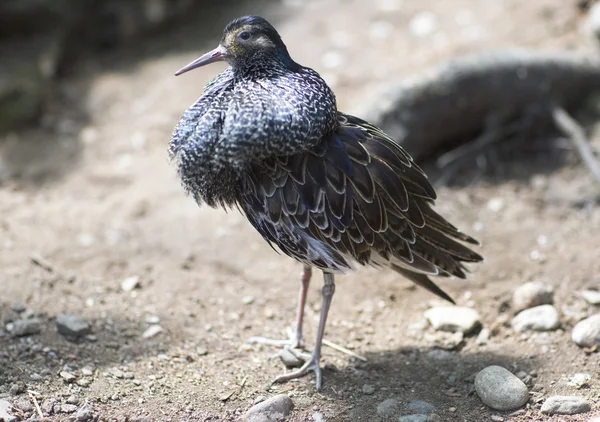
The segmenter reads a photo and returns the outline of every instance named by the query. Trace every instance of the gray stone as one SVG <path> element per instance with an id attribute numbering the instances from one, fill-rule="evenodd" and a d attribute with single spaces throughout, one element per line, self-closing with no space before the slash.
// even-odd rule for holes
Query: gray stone
<path id="1" fill-rule="evenodd" d="M 77 412 L 77 406 L 72 404 L 61 404 L 61 413 L 74 413 L 76 410 Z"/>
<path id="2" fill-rule="evenodd" d="M 11 309 L 15 312 L 21 314 L 19 313 L 23 313 L 26 309 L 25 305 L 21 302 L 17 301 L 13 301 L 11 305 Z"/>
<path id="3" fill-rule="evenodd" d="M 568 415 L 583 413 L 590 411 L 591 409 L 590 403 L 585 398 L 573 396 L 555 396 L 547 398 L 541 408 L 541 413 L 549 415 L 559 414 Z"/>
<path id="4" fill-rule="evenodd" d="M 529 330 L 538 331 L 549 331 L 557 329 L 560 325 L 559 315 L 557 310 L 551 305 L 542 305 L 530 308 L 529 308 L 522 311 L 513 318 L 511 322 L 512 327 L 516 332 L 521 332 Z"/>
<path id="5" fill-rule="evenodd" d="M 505 411 L 519 408 L 527 403 L 529 396 L 527 387 L 521 380 L 505 368 L 498 366 L 489 366 L 478 373 L 475 378 L 475 389 L 482 402 L 493 409 Z"/>
<path id="6" fill-rule="evenodd" d="M 78 422 L 86 422 L 93 418 L 93 408 L 87 405 L 80 408 L 75 415 L 75 420 Z"/>
<path id="7" fill-rule="evenodd" d="M 597 314 L 585 319 L 576 324 L 572 332 L 572 340 L 578 345 L 582 347 L 590 347 L 600 345 L 600 314 Z"/>
<path id="8" fill-rule="evenodd" d="M 303 366 L 304 361 L 300 358 L 288 348 L 282 348 L 279 354 L 279 357 L 282 362 L 288 368 L 295 368 Z"/>
<path id="9" fill-rule="evenodd" d="M 377 409 L 377 415 L 381 417 L 389 417 L 393 416 L 398 412 L 399 408 L 399 401 L 393 398 L 390 398 L 385 400 L 378 404 Z"/>
<path id="10" fill-rule="evenodd" d="M 143 338 L 150 338 L 154 337 L 159 334 L 163 331 L 163 328 L 159 325 L 151 325 L 146 329 L 142 335 Z"/>
<path id="11" fill-rule="evenodd" d="M 25 383 L 21 382 L 18 381 L 11 385 L 9 389 L 9 393 L 14 396 L 17 395 L 22 394 L 26 391 L 26 387 Z"/>
<path id="12" fill-rule="evenodd" d="M 48 398 L 43 401 L 41 405 L 41 409 L 45 414 L 49 415 L 53 413 L 54 406 L 57 404 L 57 400 L 54 398 Z"/>
<path id="13" fill-rule="evenodd" d="M 420 413 L 421 414 L 427 414 L 432 413 L 436 410 L 435 406 L 427 402 L 420 400 L 413 400 L 415 401 L 411 401 L 408 405 L 408 410 L 413 411 Z"/>
<path id="14" fill-rule="evenodd" d="M 293 403 L 290 397 L 284 394 L 280 394 L 253 406 L 247 411 L 242 420 L 246 422 L 267 422 L 280 420 L 288 415 L 294 407 Z"/>
<path id="15" fill-rule="evenodd" d="M 58 333 L 66 337 L 82 337 L 86 335 L 90 334 L 91 330 L 90 324 L 86 321 L 82 319 L 75 315 L 62 313 L 57 316 L 56 322 L 56 326 Z"/>
<path id="16" fill-rule="evenodd" d="M 432 308 L 426 311 L 424 315 L 434 329 L 444 331 L 457 332 L 461 332 L 464 334 L 468 334 L 481 325 L 479 314 L 472 308 L 456 306 L 442 306 Z"/>
<path id="17" fill-rule="evenodd" d="M 549 285 L 539 282 L 527 282 L 519 287 L 514 291 L 512 300 L 514 311 L 518 312 L 523 310 L 541 305 L 553 303 L 553 287 Z"/>
<path id="18" fill-rule="evenodd" d="M 18 420 L 19 419 L 15 416 L 12 415 L 8 412 L 12 411 L 12 407 L 10 403 L 6 400 L 2 399 L 0 399 L 0 420 L 4 420 L 6 422 L 14 422 Z"/>
<path id="19" fill-rule="evenodd" d="M 362 388 L 362 392 L 366 395 L 370 395 L 374 394 L 375 390 L 375 389 L 372 385 L 368 384 L 364 384 Z"/>
<path id="20" fill-rule="evenodd" d="M 12 335 L 19 337 L 33 335 L 41 333 L 41 324 L 40 319 L 34 318 L 32 319 L 27 319 L 17 320 L 13 322 L 12 330 L 11 331 Z"/>
<path id="21" fill-rule="evenodd" d="M 428 416 L 424 414 L 411 414 L 413 415 L 409 415 L 401 416 L 398 421 L 401 422 L 427 422 L 428 420 Z"/>
<path id="22" fill-rule="evenodd" d="M 65 382 L 70 383 L 76 380 L 77 377 L 72 373 L 68 371 L 64 370 L 66 371 L 61 371 L 59 374 L 60 377 L 64 379 Z"/>

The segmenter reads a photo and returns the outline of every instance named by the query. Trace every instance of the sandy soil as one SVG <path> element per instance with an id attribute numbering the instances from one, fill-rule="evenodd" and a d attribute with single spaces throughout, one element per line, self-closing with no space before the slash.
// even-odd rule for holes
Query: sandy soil
<path id="1" fill-rule="evenodd" d="M 218 13 L 212 10 L 168 36 L 154 37 L 114 53 L 86 59 L 64 78 L 42 127 L 6 136 L 0 142 L 0 314 L 4 325 L 16 316 L 11 304 L 17 300 L 42 318 L 42 333 L 18 339 L 0 330 L 0 395 L 30 414 L 33 410 L 28 393 L 14 394 L 20 382 L 36 392 L 39 403 L 49 398 L 93 406 L 96 415 L 106 420 L 237 420 L 257 397 L 291 392 L 296 407 L 289 420 L 305 421 L 318 411 L 327 421 L 377 420 L 376 405 L 390 397 L 398 398 L 403 406 L 416 398 L 432 403 L 443 421 L 485 421 L 498 414 L 510 421 L 585 421 L 600 414 L 599 406 L 583 416 L 545 418 L 539 415 L 540 400 L 552 394 L 579 394 L 596 403 L 600 396 L 597 353 L 585 353 L 570 340 L 570 330 L 578 320 L 599 310 L 586 304 L 577 292 L 600 283 L 598 244 L 600 209 L 573 205 L 588 192 L 592 180 L 571 150 L 524 152 L 513 161 L 465 186 L 440 188 L 438 208 L 454 223 L 480 238 L 486 260 L 467 281 L 449 280 L 441 284 L 460 304 L 474 306 L 493 335 L 487 345 L 478 345 L 472 335 L 457 349 L 444 353 L 435 348 L 436 333 L 422 324 L 424 311 L 439 300 L 393 273 L 364 269 L 339 279 L 326 337 L 369 358 L 366 364 L 326 347 L 324 354 L 324 391 L 316 393 L 311 378 L 269 387 L 269 381 L 284 370 L 271 347 L 244 345 L 244 339 L 254 335 L 284 337 L 294 317 L 300 265 L 273 252 L 238 214 L 199 208 L 184 195 L 165 151 L 171 131 L 183 110 L 200 94 L 203 84 L 220 69 L 218 64 L 175 79 L 172 72 L 217 43 L 224 23 L 243 13 L 263 14 L 273 20 L 297 61 L 321 71 L 338 94 L 340 108 L 351 111 L 371 89 L 460 53 L 507 47 L 586 49 L 589 43 L 580 30 L 582 17 L 574 1 L 542 0 L 536 2 L 455 0 L 446 2 L 377 0 L 369 2 L 330 0 L 240 5 Z M 552 284 L 563 327 L 547 334 L 517 334 L 509 328 L 511 292 L 518 286 L 534 279 Z M 533 375 L 531 402 L 516 414 L 491 411 L 472 391 L 473 374 L 492 363 Z M 54 319 L 63 311 L 89 319 L 95 339 L 71 343 L 56 332 Z M 311 345 L 320 303 L 320 275 L 316 275 L 309 295 L 306 335 Z M 416 14 L 429 11 L 435 15 L 435 29 L 430 35 L 414 36 L 410 23 Z M 588 387 L 579 390 L 566 384 L 567 377 L 580 372 L 593 375 Z M 139 275 L 140 287 L 131 292 L 121 291 L 121 280 Z M 141 336 L 157 316 L 164 331 L 149 339 Z M 76 375 L 76 382 L 68 383 L 59 375 L 64 369 Z M 51 267 L 42 269 L 31 258 L 42 257 Z M 375 387 L 372 396 L 361 392 L 365 383 Z M 66 420 L 69 414 L 49 415 L 49 420 Z"/>

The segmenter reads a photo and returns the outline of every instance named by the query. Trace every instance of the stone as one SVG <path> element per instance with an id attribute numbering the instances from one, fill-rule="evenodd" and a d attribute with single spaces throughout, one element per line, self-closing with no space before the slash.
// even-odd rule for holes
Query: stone
<path id="1" fill-rule="evenodd" d="M 502 367 L 493 365 L 485 368 L 478 373 L 475 378 L 475 389 L 482 402 L 493 409 L 504 411 L 518 409 L 527 403 L 529 396 L 527 387 L 521 380 L 506 369 Z"/>
<path id="2" fill-rule="evenodd" d="M 590 411 L 591 407 L 589 401 L 585 398 L 573 396 L 555 396 L 547 398 L 540 410 L 542 414 L 551 415 L 559 414 L 564 415 L 570 415 L 584 413 Z"/>
<path id="3" fill-rule="evenodd" d="M 599 305 L 600 303 L 600 291 L 594 290 L 585 290 L 581 292 L 581 296 L 590 304 L 595 305 Z"/>
<path id="4" fill-rule="evenodd" d="M 264 401 L 253 406 L 247 411 L 242 420 L 246 422 L 267 422 L 276 421 L 286 417 L 290 413 L 294 406 L 293 402 L 289 396 L 284 394 L 280 394 Z"/>
<path id="5" fill-rule="evenodd" d="M 18 420 L 19 419 L 15 416 L 10 414 L 12 410 L 12 405 L 7 400 L 1 399 L 0 400 L 0 420 L 2 420 L 6 422 L 14 422 Z"/>
<path id="6" fill-rule="evenodd" d="M 596 314 L 577 323 L 573 329 L 571 337 L 576 344 L 582 347 L 591 347 L 600 345 L 600 314 Z"/>
<path id="7" fill-rule="evenodd" d="M 18 320 L 14 321 L 12 327 L 11 334 L 17 337 L 21 337 L 38 334 L 41 332 L 41 321 L 36 318 L 31 319 L 26 319 Z"/>
<path id="8" fill-rule="evenodd" d="M 288 348 L 283 348 L 279 353 L 279 357 L 282 362 L 288 368 L 295 368 L 303 366 L 304 361 L 295 354 Z"/>
<path id="9" fill-rule="evenodd" d="M 93 415 L 93 409 L 92 407 L 85 405 L 87 406 L 82 406 L 77 412 L 75 415 L 75 420 L 78 422 L 86 422 L 92 419 Z"/>
<path id="10" fill-rule="evenodd" d="M 432 413 L 436 410 L 435 406 L 427 402 L 420 400 L 412 400 L 408 405 L 408 410 L 416 412 L 422 414 L 427 414 Z"/>
<path id="11" fill-rule="evenodd" d="M 75 381 L 77 377 L 72 373 L 68 371 L 61 371 L 59 374 L 60 377 L 64 379 L 65 382 L 70 383 Z"/>
<path id="12" fill-rule="evenodd" d="M 72 404 L 61 404 L 61 413 L 73 413 L 77 411 L 77 406 Z"/>
<path id="13" fill-rule="evenodd" d="M 547 284 L 540 282 L 527 282 L 516 289 L 513 294 L 512 301 L 513 308 L 516 313 L 522 310 L 546 304 L 553 304 L 553 287 Z"/>
<path id="14" fill-rule="evenodd" d="M 163 328 L 159 325 L 151 325 L 146 329 L 142 335 L 143 338 L 150 338 L 154 337 L 163 331 Z"/>
<path id="15" fill-rule="evenodd" d="M 75 315 L 69 314 L 61 313 L 57 316 L 56 323 L 56 328 L 58 333 L 66 337 L 75 338 L 82 337 L 90 334 L 91 330 L 90 324 L 86 321 L 82 319 Z"/>
<path id="16" fill-rule="evenodd" d="M 385 418 L 394 416 L 399 410 L 399 400 L 392 398 L 390 398 L 385 400 L 378 404 L 376 412 L 378 416 Z"/>
<path id="17" fill-rule="evenodd" d="M 122 291 L 126 292 L 130 292 L 136 288 L 140 287 L 140 277 L 136 275 L 128 277 L 121 281 L 120 286 Z"/>
<path id="18" fill-rule="evenodd" d="M 456 332 L 461 332 L 464 334 L 468 334 L 481 325 L 479 314 L 472 308 L 456 306 L 443 306 L 439 307 L 434 307 L 426 311 L 424 315 L 434 329 L 443 331 Z"/>
<path id="19" fill-rule="evenodd" d="M 375 389 L 372 385 L 368 384 L 364 384 L 362 387 L 362 390 L 363 394 L 367 395 L 371 395 L 374 394 L 375 390 Z"/>
<path id="20" fill-rule="evenodd" d="M 413 415 L 408 415 L 402 416 L 397 420 L 400 422 L 427 422 L 429 418 L 428 419 L 428 415 L 422 414 L 411 414 Z"/>
<path id="21" fill-rule="evenodd" d="M 41 405 L 41 409 L 45 414 L 49 415 L 53 413 L 54 406 L 57 404 L 57 400 L 54 398 L 48 398 L 43 401 Z"/>
<path id="22" fill-rule="evenodd" d="M 21 302 L 14 300 L 11 304 L 11 309 L 15 312 L 19 314 L 24 312 L 26 309 L 25 305 Z"/>
<path id="23" fill-rule="evenodd" d="M 11 385 L 9 389 L 9 393 L 14 396 L 22 394 L 26 391 L 26 387 L 25 383 L 18 381 Z"/>
<path id="24" fill-rule="evenodd" d="M 551 305 L 542 305 L 526 309 L 517 314 L 511 321 L 512 328 L 517 332 L 521 332 L 530 330 L 535 331 L 549 331 L 557 329 L 560 325 L 559 314 L 555 307 Z"/>

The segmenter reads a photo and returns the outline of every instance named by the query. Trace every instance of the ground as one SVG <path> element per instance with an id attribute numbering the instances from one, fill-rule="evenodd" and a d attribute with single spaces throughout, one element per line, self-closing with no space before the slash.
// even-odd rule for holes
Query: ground
<path id="1" fill-rule="evenodd" d="M 175 78 L 173 72 L 216 44 L 225 22 L 243 13 L 263 14 L 275 22 L 295 59 L 320 71 L 336 91 L 341 109 L 352 111 L 371 90 L 391 80 L 414 74 L 459 53 L 510 47 L 584 49 L 589 47 L 577 1 L 398 1 L 317 2 L 253 3 L 207 13 L 168 36 L 150 37 L 118 52 L 90 56 L 64 76 L 41 127 L 6 136 L 0 143 L 0 313 L 0 396 L 32 414 L 32 398 L 17 387 L 23 382 L 40 403 L 49 398 L 92 406 L 98 418 L 110 420 L 236 420 L 258 397 L 290 392 L 296 408 L 288 420 L 305 421 L 318 412 L 328 421 L 376 420 L 376 405 L 389 397 L 400 399 L 403 414 L 408 401 L 419 399 L 434 404 L 442 421 L 483 421 L 495 414 L 512 421 L 585 421 L 599 415 L 599 354 L 580 349 L 570 339 L 571 328 L 579 319 L 599 311 L 579 297 L 578 292 L 600 283 L 597 234 L 600 229 L 600 208 L 582 205 L 593 181 L 572 150 L 531 152 L 466 185 L 439 188 L 438 209 L 453 222 L 482 241 L 486 262 L 475 267 L 468 280 L 446 280 L 441 284 L 461 305 L 474 306 L 493 335 L 487 344 L 478 345 L 474 334 L 457 349 L 442 353 L 433 346 L 437 335 L 422 323 L 424 311 L 440 301 L 392 272 L 366 269 L 339 278 L 326 338 L 368 358 L 365 363 L 326 347 L 324 355 L 324 391 L 316 393 L 312 377 L 269 387 L 269 381 L 284 370 L 272 347 L 244 345 L 245 339 L 256 334 L 282 338 L 293 321 L 300 265 L 270 249 L 236 211 L 227 213 L 197 206 L 184 195 L 166 151 L 170 133 L 184 109 L 200 94 L 203 84 L 223 67 L 216 65 Z M 516 287 L 532 279 L 553 285 L 562 325 L 556 332 L 518 335 L 510 327 L 510 298 Z M 472 391 L 474 373 L 492 363 L 532 375 L 530 404 L 516 413 L 492 411 Z M 555 393 L 586 396 L 594 405 L 586 415 L 547 418 L 539 415 L 540 400 Z M 3 329 L 16 315 L 12 308 L 15 300 L 42 318 L 42 334 L 16 339 Z M 55 317 L 65 311 L 91 321 L 93 338 L 72 343 L 55 331 Z M 320 302 L 321 276 L 315 274 L 310 293 L 305 336 L 311 346 Z M 565 381 L 575 373 L 591 373 L 590 385 L 577 390 Z M 138 275 L 139 287 L 129 293 L 120 289 L 121 280 Z M 159 319 L 163 331 L 149 339 L 141 335 Z M 431 14 L 412 19 L 421 12 L 434 13 L 433 33 L 427 34 Z M 60 373 L 65 370 L 78 377 L 69 384 Z M 562 158 L 556 166 L 547 161 L 558 153 Z M 64 420 L 68 414 L 49 415 L 49 420 Z M 373 395 L 362 392 L 365 383 L 374 387 Z"/>

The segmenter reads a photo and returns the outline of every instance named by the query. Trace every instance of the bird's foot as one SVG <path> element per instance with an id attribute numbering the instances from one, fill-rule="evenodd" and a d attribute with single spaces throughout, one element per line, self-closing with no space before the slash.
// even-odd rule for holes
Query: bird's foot
<path id="1" fill-rule="evenodd" d="M 288 348 L 292 350 L 296 349 L 300 350 L 304 350 L 305 344 L 301 334 L 292 332 L 292 330 L 288 330 L 289 338 L 286 340 L 280 340 L 267 338 L 258 336 L 259 337 L 252 337 L 248 338 L 245 342 L 249 344 L 261 344 L 279 347 L 283 347 Z"/>
<path id="2" fill-rule="evenodd" d="M 315 372 L 315 382 L 317 391 L 321 391 L 322 385 L 322 371 L 319 365 L 320 357 L 315 357 L 313 354 L 309 359 L 301 368 L 296 371 L 286 374 L 284 374 L 274 379 L 272 383 L 285 382 L 294 379 L 300 378 L 309 374 L 309 372 Z"/>

